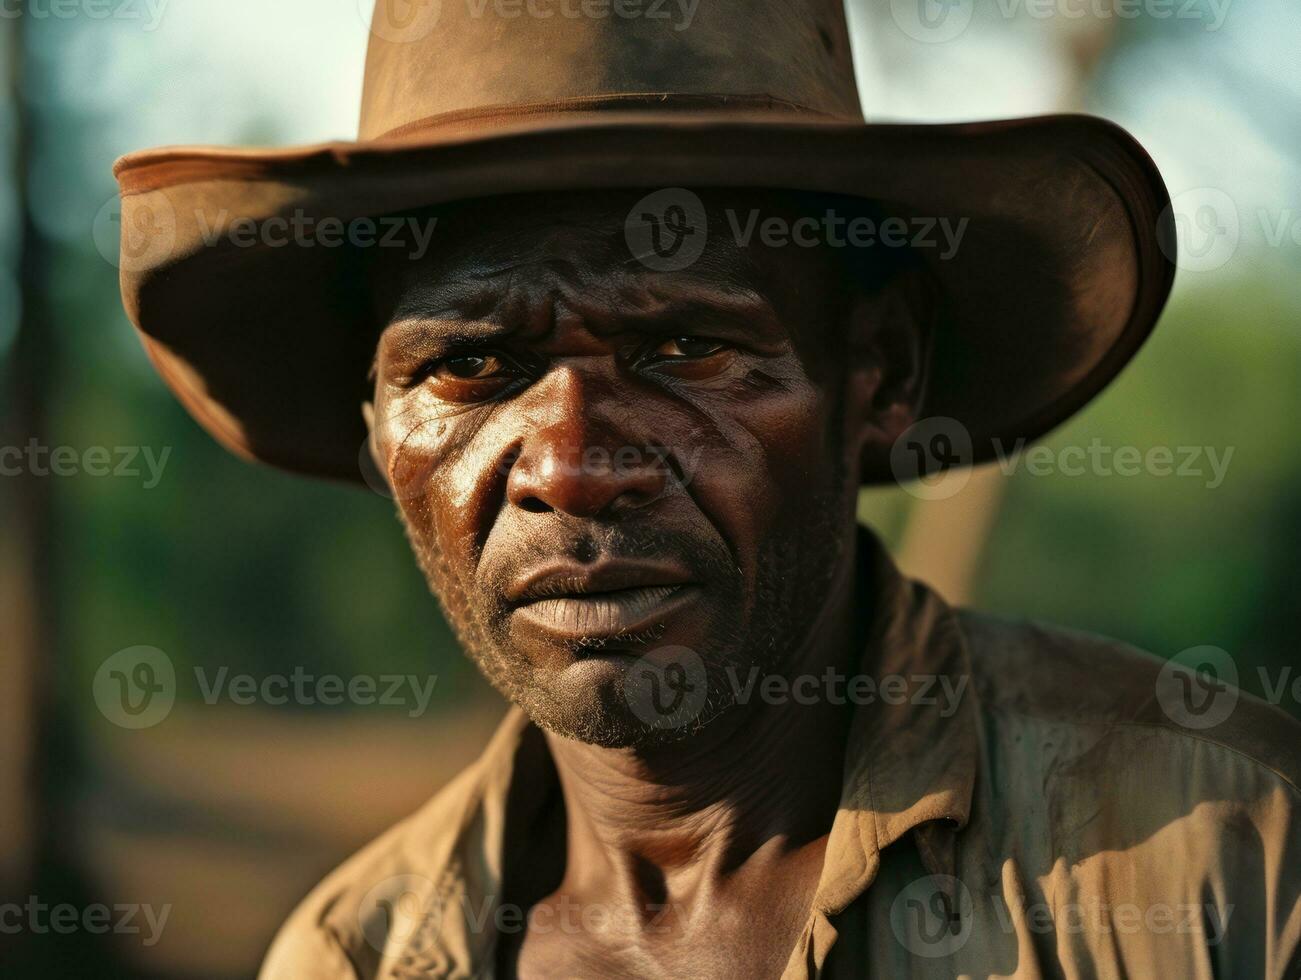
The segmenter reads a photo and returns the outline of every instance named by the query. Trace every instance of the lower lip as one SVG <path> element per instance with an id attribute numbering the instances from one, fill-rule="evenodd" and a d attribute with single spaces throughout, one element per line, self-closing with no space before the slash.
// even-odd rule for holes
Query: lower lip
<path id="1" fill-rule="evenodd" d="M 622 590 L 615 592 L 541 599 L 520 607 L 513 612 L 516 621 L 561 639 L 608 638 L 639 632 L 659 624 L 692 599 L 697 589 L 687 585 L 674 585 Z"/>

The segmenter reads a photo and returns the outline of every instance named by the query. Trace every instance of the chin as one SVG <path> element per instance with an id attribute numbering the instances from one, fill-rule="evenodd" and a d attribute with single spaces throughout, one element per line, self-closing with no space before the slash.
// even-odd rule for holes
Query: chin
<path id="1" fill-rule="evenodd" d="M 509 696 L 539 727 L 563 737 L 606 748 L 648 748 L 678 743 L 696 736 L 733 703 L 732 693 L 721 672 L 707 672 L 700 658 L 687 647 L 659 646 L 647 652 L 602 650 L 587 653 L 560 669 L 541 672 L 533 677 L 539 685 L 526 692 L 516 689 Z"/>

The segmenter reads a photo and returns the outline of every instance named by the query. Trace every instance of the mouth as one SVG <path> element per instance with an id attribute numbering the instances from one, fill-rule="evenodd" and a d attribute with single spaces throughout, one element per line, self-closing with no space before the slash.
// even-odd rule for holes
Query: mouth
<path id="1" fill-rule="evenodd" d="M 585 566 L 564 565 L 548 567 L 524 578 L 507 592 L 513 605 L 512 618 L 518 624 L 563 641 L 606 639 L 640 633 L 653 629 L 695 597 L 699 590 L 678 567 L 616 562 Z"/>

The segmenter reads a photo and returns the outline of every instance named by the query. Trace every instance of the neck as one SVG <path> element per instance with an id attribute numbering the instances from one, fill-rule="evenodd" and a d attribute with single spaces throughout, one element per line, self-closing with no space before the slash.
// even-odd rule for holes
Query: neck
<path id="1" fill-rule="evenodd" d="M 688 740 L 652 749 L 609 749 L 547 734 L 562 788 L 567 816 L 567 852 L 564 893 L 602 894 L 610 899 L 655 899 L 713 892 L 748 863 L 774 860 L 824 842 L 837 810 L 841 790 L 844 744 L 850 719 L 848 708 L 818 698 L 815 704 L 768 703 L 759 693 L 760 676 L 748 704 L 735 706 Z M 788 679 L 800 675 L 822 676 L 828 668 L 844 671 L 854 662 L 854 563 L 851 555 L 799 653 L 784 669 Z"/>

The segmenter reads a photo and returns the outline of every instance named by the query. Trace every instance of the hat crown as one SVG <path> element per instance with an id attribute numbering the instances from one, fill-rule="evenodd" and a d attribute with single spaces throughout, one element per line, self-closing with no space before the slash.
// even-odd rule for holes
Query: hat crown
<path id="1" fill-rule="evenodd" d="M 700 98 L 738 107 L 760 100 L 849 120 L 862 120 L 842 0 L 376 0 L 363 88 L 360 139 L 374 139 L 437 117 L 539 107 L 560 108 L 635 103 L 648 97 L 664 97 L 658 104 L 671 109 L 677 97 L 699 109 Z"/>

